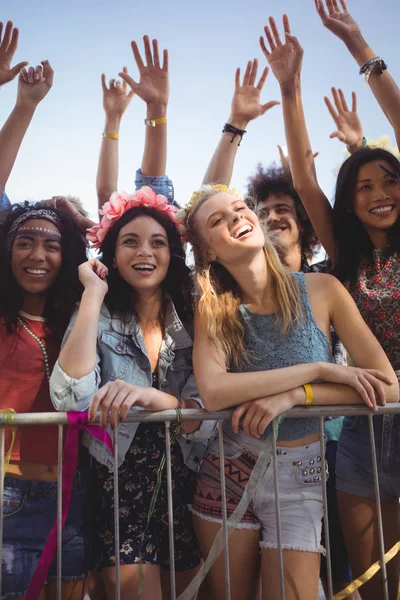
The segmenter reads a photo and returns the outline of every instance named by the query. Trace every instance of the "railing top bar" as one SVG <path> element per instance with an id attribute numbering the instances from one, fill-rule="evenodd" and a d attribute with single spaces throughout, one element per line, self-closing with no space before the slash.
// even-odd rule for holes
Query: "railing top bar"
<path id="1" fill-rule="evenodd" d="M 295 407 L 286 413 L 286 418 L 304 418 L 326 416 L 334 417 L 343 416 L 371 415 L 371 410 L 360 405 L 349 406 L 339 405 L 327 407 L 318 406 L 304 407 Z M 68 421 L 67 414 L 60 412 L 44 412 L 42 413 L 24 413 L 13 415 L 13 424 L 17 426 L 29 425 L 52 424 L 67 425 Z M 170 422 L 176 420 L 176 410 L 167 410 L 153 413 L 144 411 L 133 411 L 127 415 L 125 422 Z M 212 413 L 199 409 L 186 409 L 181 411 L 183 420 L 229 420 L 233 410 L 226 410 Z M 395 403 L 378 408 L 378 412 L 373 414 L 385 415 L 386 414 L 400 414 L 400 404 Z M 10 415 L 0 414 L 0 426 L 6 424 L 10 425 Z M 99 424 L 99 412 L 95 423 Z"/>

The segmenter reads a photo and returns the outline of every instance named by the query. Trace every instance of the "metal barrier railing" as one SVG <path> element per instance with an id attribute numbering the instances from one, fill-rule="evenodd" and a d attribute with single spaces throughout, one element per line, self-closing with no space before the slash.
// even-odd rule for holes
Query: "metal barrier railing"
<path id="1" fill-rule="evenodd" d="M 326 465 L 324 445 L 324 418 L 342 416 L 367 416 L 369 423 L 369 429 L 376 503 L 380 552 L 380 563 L 382 572 L 383 600 L 389 600 L 379 483 L 373 424 L 373 415 L 400 414 L 400 404 L 393 404 L 378 408 L 378 413 L 372 413 L 368 408 L 360 406 L 333 406 L 329 407 L 313 406 L 305 408 L 295 407 L 286 413 L 285 418 L 306 418 L 315 417 L 319 418 L 320 428 L 321 468 L 323 495 L 325 544 L 326 548 L 328 595 L 329 600 L 333 600 L 333 590 L 331 564 L 326 483 Z M 13 427 L 40 425 L 58 425 L 58 487 L 57 510 L 57 600 L 62 600 L 61 588 L 62 580 L 62 481 L 63 427 L 70 424 L 66 413 L 29 413 L 13 415 Z M 175 578 L 172 484 L 170 433 L 170 426 L 176 419 L 176 410 L 168 410 L 160 412 L 152 413 L 144 411 L 128 413 L 125 422 L 143 423 L 164 422 L 166 430 L 166 463 L 169 524 L 170 574 L 171 582 L 171 600 L 177 600 Z M 115 599 L 120 600 L 120 554 L 118 488 L 118 425 L 114 431 L 114 515 L 115 537 L 116 585 Z M 275 491 L 275 509 L 276 513 L 281 595 L 281 599 L 285 600 L 285 589 L 279 503 L 279 492 L 276 455 L 277 442 L 274 430 L 272 440 L 272 462 Z M 2 557 L 3 541 L 3 506 L 5 463 L 5 427 L 10 426 L 7 420 L 7 415 L 0 414 L 0 561 Z M 221 468 L 221 494 L 223 505 L 223 523 L 225 547 L 225 578 L 226 600 L 231 600 L 229 565 L 228 523 L 226 507 L 226 496 L 224 470 Z M 212 413 L 198 409 L 187 409 L 182 411 L 182 420 L 217 420 L 221 426 L 222 421 L 230 419 L 232 410 L 228 410 Z M 223 428 L 218 426 L 219 440 L 220 463 L 224 465 L 224 449 Z M 2 574 L 0 570 L 0 591 L 2 580 Z M 99 423 L 99 415 L 94 423 Z"/>

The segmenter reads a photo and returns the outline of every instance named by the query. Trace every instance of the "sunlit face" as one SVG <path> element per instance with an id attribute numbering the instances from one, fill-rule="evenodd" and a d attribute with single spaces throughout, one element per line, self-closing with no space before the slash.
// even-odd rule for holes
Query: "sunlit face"
<path id="1" fill-rule="evenodd" d="M 220 192 L 207 199 L 199 208 L 195 216 L 195 224 L 210 262 L 216 260 L 224 265 L 237 262 L 247 255 L 261 250 L 265 243 L 265 238 L 256 214 L 250 210 L 244 201 L 229 193 Z"/>
<path id="2" fill-rule="evenodd" d="M 271 194 L 265 199 L 258 203 L 258 209 L 263 211 L 266 218 L 267 230 L 275 232 L 273 233 L 278 236 L 279 242 L 288 247 L 295 245 L 301 245 L 301 231 L 298 216 L 296 210 L 295 203 L 292 197 L 288 195 L 279 196 Z"/>
<path id="3" fill-rule="evenodd" d="M 396 221 L 399 217 L 400 211 L 400 179 L 393 171 L 393 167 L 386 161 L 378 160 L 363 165 L 360 169 L 358 174 L 353 209 L 355 214 L 364 226 L 368 233 L 372 234 L 378 230 L 382 231 L 390 228 Z"/>
<path id="4" fill-rule="evenodd" d="M 19 227 L 11 249 L 11 266 L 13 275 L 19 287 L 25 292 L 31 294 L 45 294 L 57 279 L 62 263 L 62 252 L 60 232 L 54 223 L 45 219 L 29 219 Z"/>
<path id="5" fill-rule="evenodd" d="M 166 230 L 155 220 L 149 216 L 140 216 L 127 223 L 119 232 L 116 245 L 114 264 L 122 278 L 133 288 L 137 291 L 156 291 L 161 285 L 167 274 L 170 262 L 170 250 Z"/>

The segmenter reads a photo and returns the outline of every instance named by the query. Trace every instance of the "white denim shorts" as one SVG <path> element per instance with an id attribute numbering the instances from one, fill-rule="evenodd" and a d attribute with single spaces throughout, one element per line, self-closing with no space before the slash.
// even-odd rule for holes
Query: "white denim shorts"
<path id="1" fill-rule="evenodd" d="M 302 447 L 277 447 L 277 466 L 280 510 L 282 548 L 326 554 L 321 544 L 321 537 L 323 510 L 322 465 L 319 441 Z M 270 463 L 242 520 L 236 528 L 260 529 L 260 548 L 278 548 L 273 467 Z M 245 438 L 250 439 L 241 431 L 234 440 L 224 436 L 225 459 L 224 464 L 228 519 L 232 515 L 239 502 L 258 457 L 246 448 Z M 211 442 L 207 453 L 203 460 L 193 503 L 190 508 L 192 513 L 206 520 L 222 523 L 222 506 L 220 486 L 220 464 L 217 440 Z"/>

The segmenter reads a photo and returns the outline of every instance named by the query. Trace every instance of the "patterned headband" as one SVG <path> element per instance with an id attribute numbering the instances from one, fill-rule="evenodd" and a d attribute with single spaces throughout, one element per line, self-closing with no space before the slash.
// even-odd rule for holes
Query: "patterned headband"
<path id="1" fill-rule="evenodd" d="M 42 208 L 32 208 L 32 209 L 21 215 L 15 220 L 10 229 L 6 237 L 5 246 L 8 251 L 11 250 L 14 241 L 18 230 L 20 226 L 28 220 L 33 219 L 43 219 L 52 222 L 62 233 L 62 223 L 60 219 L 56 213 L 50 210 Z"/>
<path id="2" fill-rule="evenodd" d="M 177 208 L 169 204 L 167 198 L 162 195 L 156 194 L 154 190 L 147 186 L 145 186 L 131 194 L 114 192 L 111 196 L 109 201 L 105 203 L 100 211 L 102 217 L 99 225 L 97 225 L 87 230 L 86 239 L 91 243 L 93 248 L 99 248 L 113 224 L 118 220 L 131 208 L 148 207 L 167 215 L 172 222 L 180 229 L 176 217 Z"/>

